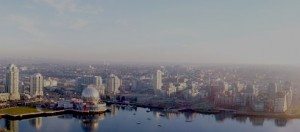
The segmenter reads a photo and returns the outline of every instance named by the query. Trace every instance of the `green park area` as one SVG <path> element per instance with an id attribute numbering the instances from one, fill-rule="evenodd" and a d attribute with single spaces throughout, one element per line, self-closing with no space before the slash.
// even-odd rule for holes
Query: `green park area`
<path id="1" fill-rule="evenodd" d="M 16 115 L 26 114 L 39 112 L 36 108 L 26 107 L 11 107 L 13 108 L 8 108 L 0 109 L 0 114 Z"/>

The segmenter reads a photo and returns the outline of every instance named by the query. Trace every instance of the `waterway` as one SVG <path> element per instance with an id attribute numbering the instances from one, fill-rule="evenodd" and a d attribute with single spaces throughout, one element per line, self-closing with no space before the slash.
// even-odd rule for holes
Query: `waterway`
<path id="1" fill-rule="evenodd" d="M 88 132 L 92 131 L 109 132 L 178 132 L 197 132 L 201 131 L 206 132 L 216 132 L 220 131 L 235 132 L 254 132 L 252 131 L 261 132 L 296 132 L 300 130 L 300 119 L 288 119 L 280 118 L 282 119 L 254 117 L 234 117 L 229 114 L 224 114 L 208 115 L 188 112 L 182 113 L 167 113 L 160 110 L 150 110 L 147 108 L 130 108 L 111 105 L 111 111 L 104 114 L 94 115 L 72 115 L 70 114 L 55 116 L 32 118 L 33 119 L 14 120 L 0 119 L 0 128 L 11 131 L 30 132 L 34 131 L 49 132 Z"/>

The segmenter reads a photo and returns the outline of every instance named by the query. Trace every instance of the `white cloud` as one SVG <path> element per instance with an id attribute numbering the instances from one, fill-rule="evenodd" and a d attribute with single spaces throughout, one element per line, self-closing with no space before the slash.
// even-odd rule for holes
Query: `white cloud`
<path id="1" fill-rule="evenodd" d="M 35 0 L 35 2 L 41 2 L 50 6 L 51 7 L 55 8 L 58 12 L 62 13 L 66 12 L 77 13 L 75 12 L 79 13 L 96 14 L 98 14 L 102 12 L 102 8 L 101 8 L 98 6 L 97 5 L 85 4 L 84 5 L 80 4 L 79 3 L 77 0 Z"/>

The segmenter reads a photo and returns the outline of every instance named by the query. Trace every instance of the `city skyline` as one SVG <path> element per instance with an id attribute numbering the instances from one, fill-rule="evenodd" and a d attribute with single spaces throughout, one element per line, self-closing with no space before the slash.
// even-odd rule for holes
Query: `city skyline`
<path id="1" fill-rule="evenodd" d="M 173 1 L 169 0 L 161 1 L 99 1 L 93 0 L 89 1 L 69 0 L 41 0 L 13 1 L 2 1 L 0 8 L 1 12 L 0 25 L 0 37 L 1 43 L 0 54 L 1 58 L 10 57 L 20 58 L 25 57 L 69 60 L 78 61 L 155 62 L 167 62 L 218 63 L 267 64 L 279 64 L 300 65 L 300 60 L 298 59 L 299 39 L 297 35 L 300 30 L 300 20 L 297 16 L 299 1 L 293 0 L 287 2 L 278 0 L 268 1 L 240 1 L 236 0 L 228 1 Z"/>
<path id="2" fill-rule="evenodd" d="M 253 67 L 246 66 L 230 67 L 221 65 L 215 66 L 203 66 L 181 65 L 166 66 L 142 65 L 89 65 L 38 63 L 33 62 L 29 65 L 23 64 L 16 65 L 12 64 L 0 67 L 0 95 L 2 122 L 0 130 L 17 131 L 37 130 L 46 131 L 53 131 L 53 129 L 60 129 L 60 131 L 100 131 L 104 130 L 114 131 L 115 125 L 123 131 L 129 131 L 143 125 L 150 125 L 140 130 L 150 130 L 149 127 L 156 127 L 157 131 L 173 131 L 171 127 L 160 121 L 161 119 L 170 123 L 174 120 L 182 119 L 180 124 L 186 124 L 198 123 L 193 127 L 188 127 L 172 124 L 179 127 L 173 130 L 182 131 L 189 129 L 194 131 L 203 129 L 196 120 L 204 118 L 207 113 L 214 118 L 207 123 L 224 123 L 230 121 L 225 119 L 237 120 L 236 125 L 243 123 L 249 118 L 246 124 L 251 125 L 251 129 L 258 127 L 271 131 L 279 127 L 291 132 L 290 120 L 297 121 L 300 117 L 298 100 L 299 72 L 285 70 L 281 68 L 266 68 L 257 66 Z M 62 123 L 78 122 L 67 129 L 61 129 L 57 124 L 62 119 L 66 119 Z M 225 129 L 223 125 L 215 125 L 207 131 L 215 131 L 216 127 L 226 130 L 240 131 L 240 128 L 230 127 Z M 118 117 L 122 123 L 125 119 L 129 119 L 127 123 L 133 123 L 129 128 L 118 124 Z M 44 126 L 40 120 L 24 120 L 28 117 L 43 119 Z M 109 125 L 101 122 L 110 119 L 114 125 Z M 55 126 L 49 128 L 49 124 L 49 119 L 54 121 Z M 264 125 L 265 118 L 269 124 L 274 121 L 274 125 Z M 115 107 L 119 107 L 120 113 L 115 112 Z M 18 121 L 11 121 L 11 118 L 18 118 Z M 78 127 L 78 123 L 82 124 L 80 129 L 74 127 Z M 23 121 L 29 121 L 29 124 L 25 125 Z M 98 116 L 103 116 L 99 121 Z M 74 116 L 68 116 L 70 112 Z"/>
<path id="3" fill-rule="evenodd" d="M 192 132 L 200 131 L 209 132 L 228 131 L 232 132 L 239 131 L 248 132 L 257 131 L 270 132 L 283 131 L 292 132 L 300 130 L 300 61 L 299 57 L 300 29 L 300 0 L 178 0 L 0 0 L 0 127 L 0 131 L 19 132 L 35 131 L 50 132 L 95 132 L 99 131 L 126 132 L 142 131 L 147 132 Z"/>

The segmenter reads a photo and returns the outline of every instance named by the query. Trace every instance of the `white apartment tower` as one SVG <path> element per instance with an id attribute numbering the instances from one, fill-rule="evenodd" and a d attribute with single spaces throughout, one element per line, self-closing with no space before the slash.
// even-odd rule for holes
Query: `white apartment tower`
<path id="1" fill-rule="evenodd" d="M 43 89 L 44 85 L 43 84 L 44 81 L 43 76 L 39 73 L 37 73 L 30 77 L 30 93 L 32 97 L 43 96 Z"/>
<path id="2" fill-rule="evenodd" d="M 119 93 L 119 89 L 121 85 L 121 79 L 119 79 L 116 75 L 112 74 L 111 74 L 108 79 L 107 88 L 108 95 L 109 94 L 117 94 Z"/>
<path id="3" fill-rule="evenodd" d="M 94 77 L 95 79 L 95 85 L 98 86 L 102 86 L 103 85 L 102 82 L 103 84 L 102 77 L 100 76 L 96 76 Z"/>
<path id="4" fill-rule="evenodd" d="M 20 99 L 19 86 L 19 70 L 14 64 L 10 64 L 7 68 L 6 73 L 6 79 L 5 92 L 10 94 L 10 100 L 18 100 Z"/>
<path id="5" fill-rule="evenodd" d="M 102 78 L 99 76 L 83 76 L 79 78 L 78 77 L 78 81 L 77 79 L 78 84 L 83 85 L 90 85 L 101 86 L 102 84 Z"/>
<path id="6" fill-rule="evenodd" d="M 160 91 L 162 87 L 163 83 L 162 82 L 162 73 L 163 75 L 162 71 L 158 70 L 157 70 L 153 77 L 153 87 L 156 92 L 157 90 Z"/>

